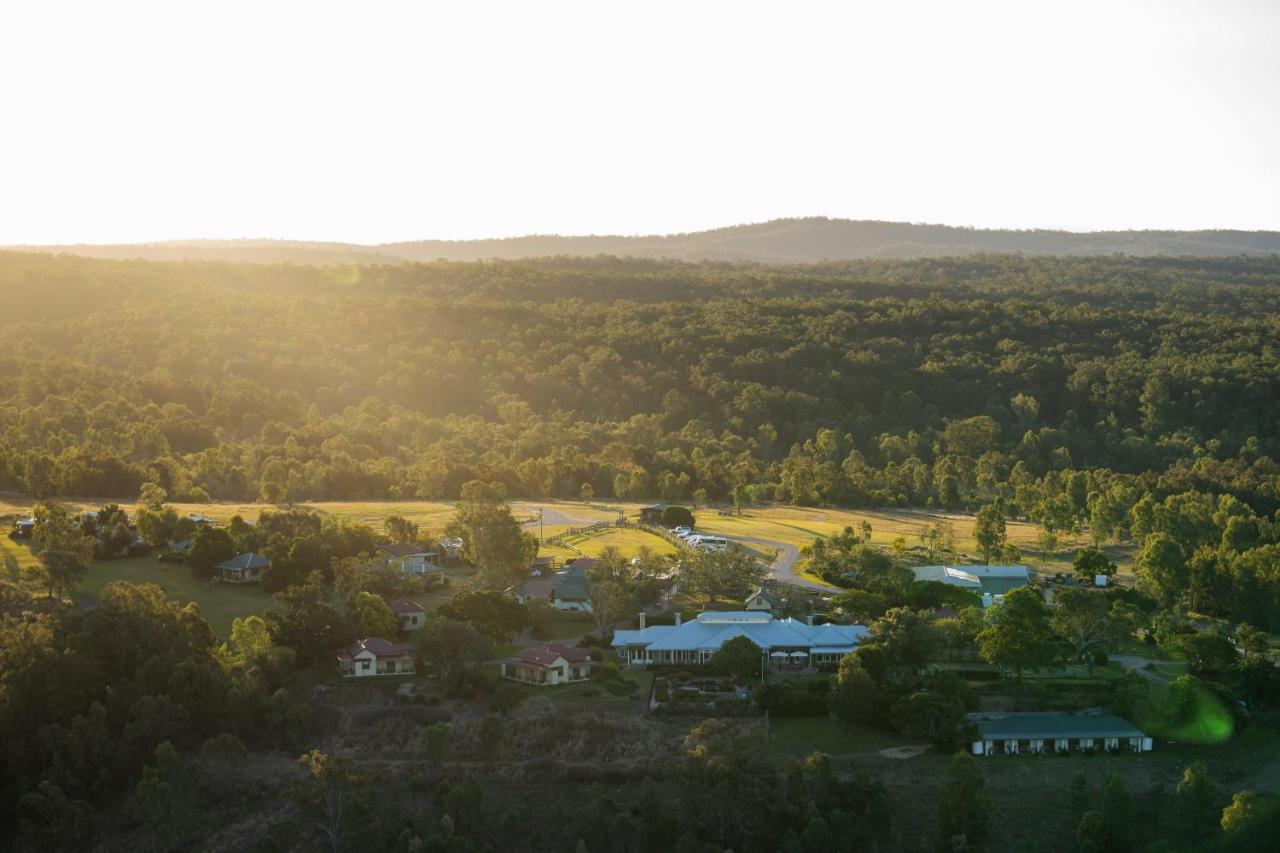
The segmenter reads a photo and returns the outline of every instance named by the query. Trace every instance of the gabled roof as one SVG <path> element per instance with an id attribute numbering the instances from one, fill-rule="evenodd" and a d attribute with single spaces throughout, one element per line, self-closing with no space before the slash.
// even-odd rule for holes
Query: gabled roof
<path id="1" fill-rule="evenodd" d="M 976 727 L 982 739 L 992 740 L 1015 739 L 1098 738 L 1114 737 L 1118 738 L 1145 737 L 1144 733 L 1131 723 L 1114 715 L 1095 713 L 1032 713 L 972 714 L 967 717 Z"/>
<path id="2" fill-rule="evenodd" d="M 757 597 L 763 598 L 771 607 L 782 608 L 784 605 L 782 601 L 767 591 L 762 587 L 758 588 L 748 596 L 748 600 Z"/>
<path id="3" fill-rule="evenodd" d="M 867 634 L 868 628 L 860 625 L 833 625 L 812 626 L 794 619 L 775 620 L 769 613 L 757 611 L 702 612 L 696 619 L 678 626 L 652 626 L 639 631 L 615 631 L 613 645 L 617 647 L 643 645 L 652 651 L 687 651 L 705 649 L 717 649 L 728 640 L 744 635 L 762 649 L 809 649 L 815 653 L 832 654 L 850 650 Z"/>
<path id="4" fill-rule="evenodd" d="M 589 558 L 580 558 L 571 566 L 556 572 L 553 581 L 553 598 L 569 601 L 584 601 L 590 599 L 590 585 L 586 569 L 595 562 Z"/>
<path id="5" fill-rule="evenodd" d="M 358 640 L 338 653 L 338 657 L 342 659 L 351 659 L 365 651 L 369 651 L 379 658 L 388 657 L 398 658 L 413 655 L 413 645 L 406 643 L 395 643 L 382 637 L 370 637 L 362 640 Z"/>
<path id="6" fill-rule="evenodd" d="M 1002 595 L 1031 581 L 1027 565 L 1017 565 L 948 565 L 918 566 L 911 569 L 917 581 L 935 581 L 967 589 L 979 593 L 989 593 L 993 595 Z"/>
<path id="7" fill-rule="evenodd" d="M 215 569 L 233 571 L 242 571 L 254 569 L 265 569 L 271 566 L 270 560 L 264 556 L 254 553 L 242 553 L 217 565 Z"/>
<path id="8" fill-rule="evenodd" d="M 387 603 L 391 610 L 397 614 L 416 613 L 425 613 L 426 609 L 422 605 L 415 601 L 405 598 L 397 598 Z"/>
<path id="9" fill-rule="evenodd" d="M 397 543 L 379 545 L 378 548 L 390 557 L 400 558 L 412 556 L 435 554 L 422 546 L 415 544 Z"/>
<path id="10" fill-rule="evenodd" d="M 591 659 L 589 650 L 552 643 L 544 646 L 524 649 L 512 656 L 511 661 L 535 665 L 546 668 L 554 665 L 557 659 L 562 658 L 569 663 L 590 663 Z"/>

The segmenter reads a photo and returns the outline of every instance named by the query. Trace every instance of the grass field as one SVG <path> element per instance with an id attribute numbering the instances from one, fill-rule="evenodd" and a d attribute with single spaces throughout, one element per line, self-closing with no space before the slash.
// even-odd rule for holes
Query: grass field
<path id="1" fill-rule="evenodd" d="M 850 726 L 831 718 L 812 717 L 808 718 L 774 718 L 770 720 L 769 751 L 776 758 L 800 758 L 816 751 L 834 756 L 874 751 L 900 744 L 887 734 L 857 726 Z"/>
<path id="2" fill-rule="evenodd" d="M 800 548 L 810 544 L 816 536 L 831 536 L 850 526 L 857 532 L 864 521 L 871 525 L 873 544 L 888 546 L 901 536 L 909 548 L 921 546 L 920 535 L 942 520 L 952 525 L 957 551 L 961 557 L 978 557 L 978 551 L 974 537 L 974 518 L 970 516 L 920 510 L 851 510 L 772 506 L 745 508 L 742 515 L 721 516 L 710 510 L 697 513 L 698 528 L 721 535 L 754 538 L 787 544 Z M 1075 551 L 1089 542 L 1087 536 L 1064 537 L 1058 549 L 1045 560 L 1040 559 L 1037 525 L 1010 520 L 1007 524 L 1008 540 L 1023 551 L 1023 561 L 1042 572 L 1068 571 Z M 1113 546 L 1106 549 L 1112 559 L 1118 563 L 1123 578 L 1130 570 L 1134 550 L 1127 546 Z"/>
<path id="3" fill-rule="evenodd" d="M 220 638 L 227 638 L 234 618 L 262 612 L 272 604 L 272 598 L 257 585 L 210 584 L 207 580 L 196 579 L 188 565 L 158 562 L 153 555 L 106 561 L 95 561 L 87 576 L 74 596 L 77 603 L 88 604 L 95 602 L 108 583 L 119 580 L 134 583 L 155 583 L 162 587 L 170 599 L 183 603 L 194 601 Z"/>

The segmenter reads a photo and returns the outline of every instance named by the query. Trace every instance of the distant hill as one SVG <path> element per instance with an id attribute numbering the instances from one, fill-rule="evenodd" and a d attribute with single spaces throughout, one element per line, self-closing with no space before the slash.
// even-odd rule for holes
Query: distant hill
<path id="1" fill-rule="evenodd" d="M 998 253 L 1037 255 L 1092 256 L 1119 254 L 1139 256 L 1206 256 L 1267 255 L 1280 253 L 1280 232 L 1223 230 L 1070 232 L 1049 230 L 989 230 L 912 223 L 806 218 L 777 220 L 684 234 L 627 237 L 534 235 L 514 238 L 457 241 L 427 240 L 374 245 L 270 240 L 198 240 L 116 245 L 76 245 L 15 248 L 106 258 L 134 258 L 152 260 L 224 260 L 262 263 L 343 264 L 401 263 L 406 261 L 508 259 L 562 255 L 611 255 L 671 259 L 773 263 L 795 263 L 865 259 L 902 259 Z"/>

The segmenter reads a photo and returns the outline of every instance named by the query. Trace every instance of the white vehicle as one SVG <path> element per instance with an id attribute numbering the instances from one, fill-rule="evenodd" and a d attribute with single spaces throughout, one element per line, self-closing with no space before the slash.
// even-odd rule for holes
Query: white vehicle
<path id="1" fill-rule="evenodd" d="M 693 533 L 692 529 L 686 526 L 681 526 L 672 529 L 670 532 L 679 537 L 683 538 L 687 537 Z"/>
<path id="2" fill-rule="evenodd" d="M 693 547 L 709 552 L 724 552 L 728 550 L 729 542 L 725 537 L 705 535 L 699 535 L 688 540 Z"/>

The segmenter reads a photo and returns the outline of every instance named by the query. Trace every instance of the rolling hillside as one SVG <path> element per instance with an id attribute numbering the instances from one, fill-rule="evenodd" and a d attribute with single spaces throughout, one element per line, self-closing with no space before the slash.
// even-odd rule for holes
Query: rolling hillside
<path id="1" fill-rule="evenodd" d="M 702 261 L 746 261 L 766 263 L 797 263 L 859 259 L 902 259 L 998 253 L 1077 256 L 1124 255 L 1213 257 L 1280 254 L 1280 233 L 1264 231 L 1107 231 L 1093 232 L 988 230 L 910 223 L 807 218 L 780 220 L 684 234 L 653 236 L 576 236 L 534 235 L 515 238 L 459 241 L 427 240 L 373 245 L 277 240 L 197 240 L 117 245 L 69 245 L 20 248 L 104 258 L 159 260 L 222 260 L 260 263 L 345 264 L 401 263 L 407 261 L 509 259 L 558 255 L 610 255 Z"/>

